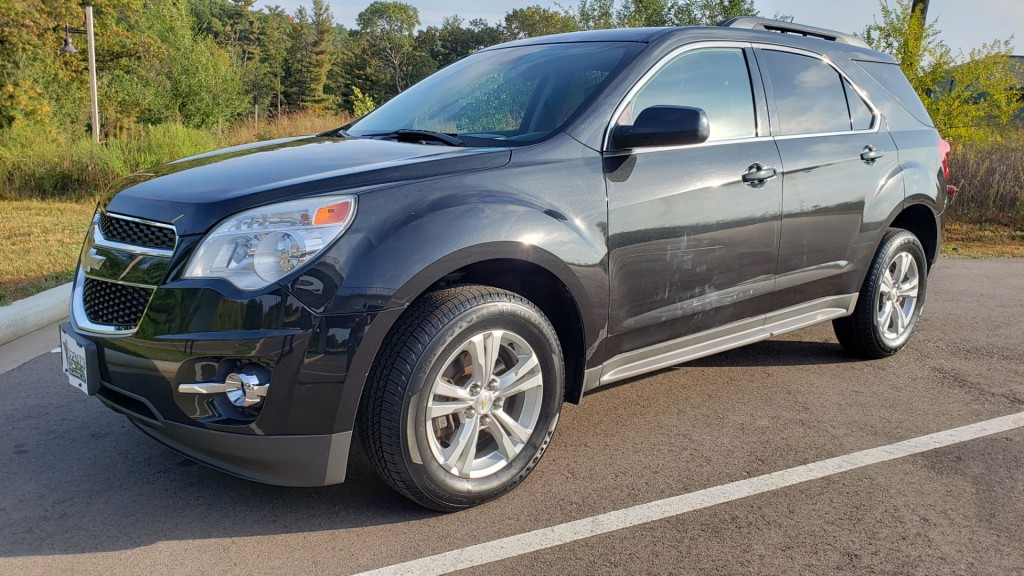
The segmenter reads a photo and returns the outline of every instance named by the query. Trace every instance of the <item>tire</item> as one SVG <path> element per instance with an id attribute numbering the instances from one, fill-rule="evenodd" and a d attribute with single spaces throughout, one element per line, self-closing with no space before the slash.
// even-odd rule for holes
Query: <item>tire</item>
<path id="1" fill-rule="evenodd" d="M 879 359 L 894 355 L 906 345 L 918 322 L 925 302 L 928 264 L 921 243 L 912 232 L 892 228 L 884 237 L 874 257 L 860 292 L 857 304 L 852 315 L 832 321 L 834 330 L 840 344 L 852 355 L 867 359 Z M 895 284 L 895 291 L 889 288 Z"/>
<path id="2" fill-rule="evenodd" d="M 465 285 L 425 294 L 409 308 L 386 339 L 369 374 L 360 409 L 358 431 L 364 450 L 381 478 L 394 489 L 422 506 L 441 511 L 455 511 L 488 502 L 512 490 L 530 474 L 541 458 L 554 432 L 563 400 L 564 372 L 560 343 L 552 325 L 537 307 L 517 294 L 487 286 Z"/>

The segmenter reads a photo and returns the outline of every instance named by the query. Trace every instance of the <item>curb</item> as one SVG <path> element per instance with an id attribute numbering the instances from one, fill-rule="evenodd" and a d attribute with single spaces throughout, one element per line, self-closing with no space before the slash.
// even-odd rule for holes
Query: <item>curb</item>
<path id="1" fill-rule="evenodd" d="M 40 329 L 68 318 L 72 288 L 72 283 L 67 283 L 26 298 L 16 301 L 9 305 L 0 307 L 0 345 L 6 344 Z"/>

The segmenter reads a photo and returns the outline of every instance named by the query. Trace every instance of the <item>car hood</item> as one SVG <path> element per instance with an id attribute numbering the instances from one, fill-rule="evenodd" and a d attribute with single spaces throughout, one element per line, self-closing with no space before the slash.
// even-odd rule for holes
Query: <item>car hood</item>
<path id="1" fill-rule="evenodd" d="M 311 136 L 268 141 L 220 150 L 183 159 L 123 178 L 113 185 L 101 202 L 107 211 L 175 225 L 180 235 L 204 233 L 219 221 L 237 212 L 260 205 L 323 193 L 342 191 L 364 192 L 370 187 L 502 166 L 509 161 L 512 152 L 506 148 L 466 148 L 335 137 Z"/>

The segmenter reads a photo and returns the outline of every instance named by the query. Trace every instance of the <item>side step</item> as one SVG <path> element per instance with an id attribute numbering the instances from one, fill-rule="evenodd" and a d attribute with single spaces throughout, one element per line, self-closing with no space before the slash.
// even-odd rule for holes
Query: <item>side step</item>
<path id="1" fill-rule="evenodd" d="M 743 320 L 708 331 L 618 355 L 604 363 L 600 378 L 589 378 L 584 391 L 601 386 L 753 343 L 829 320 L 850 315 L 856 305 L 858 294 L 851 294 L 823 298 L 760 316 Z"/>

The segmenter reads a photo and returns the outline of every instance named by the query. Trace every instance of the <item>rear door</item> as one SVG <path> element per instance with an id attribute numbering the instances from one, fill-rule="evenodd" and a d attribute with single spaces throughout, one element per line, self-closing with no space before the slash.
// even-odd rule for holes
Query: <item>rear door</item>
<path id="1" fill-rule="evenodd" d="M 864 227 L 864 216 L 871 200 L 890 180 L 898 168 L 897 151 L 887 131 L 881 129 L 882 117 L 856 86 L 827 59 L 815 54 L 786 48 L 762 47 L 755 51 L 768 94 L 773 133 L 781 156 L 783 192 L 780 246 L 774 308 L 779 309 L 822 298 L 857 292 L 864 272 L 859 269 L 865 253 L 874 251 L 875 230 Z"/>

